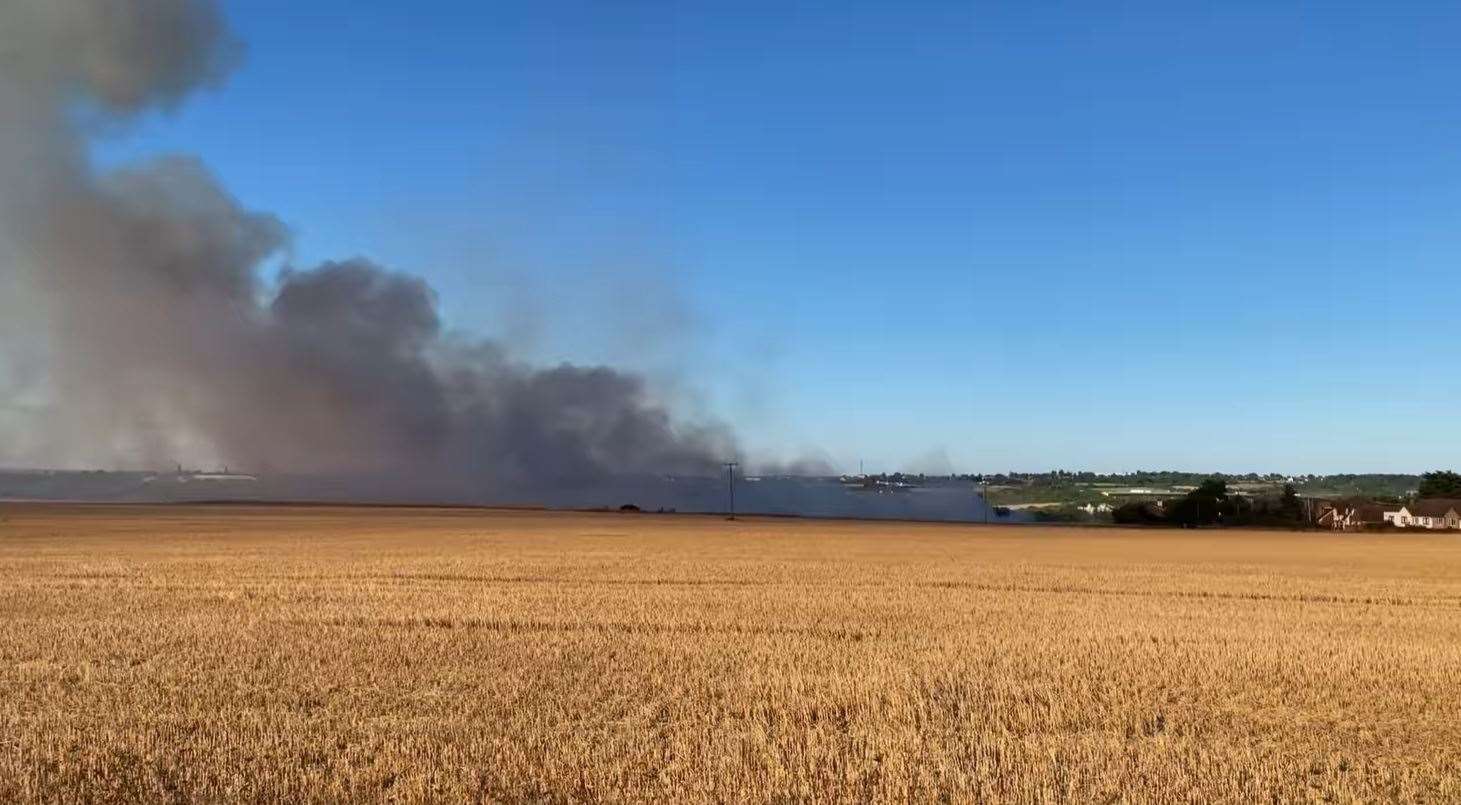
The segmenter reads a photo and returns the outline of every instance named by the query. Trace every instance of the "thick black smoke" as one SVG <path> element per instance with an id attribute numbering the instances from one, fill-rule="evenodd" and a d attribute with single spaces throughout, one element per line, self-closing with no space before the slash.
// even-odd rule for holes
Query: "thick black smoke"
<path id="1" fill-rule="evenodd" d="M 281 253 L 288 234 L 275 218 L 243 209 L 196 160 L 178 157 L 101 176 L 88 164 L 87 139 L 93 128 L 115 126 L 138 113 L 179 104 L 191 91 L 222 79 L 239 54 L 212 0 L 0 0 L 0 293 L 5 294 L 0 332 L 0 460 L 150 464 L 203 455 L 253 469 L 478 477 L 533 484 L 590 482 L 612 473 L 710 474 L 734 446 L 722 428 L 679 424 L 636 377 L 606 368 L 526 367 L 489 342 L 466 342 L 443 334 L 432 290 L 421 281 L 356 259 L 286 273 L 274 284 L 261 280 L 261 266 Z"/>

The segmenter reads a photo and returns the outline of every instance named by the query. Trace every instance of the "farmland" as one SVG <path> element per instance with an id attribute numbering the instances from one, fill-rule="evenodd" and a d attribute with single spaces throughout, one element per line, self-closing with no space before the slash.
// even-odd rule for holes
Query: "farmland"
<path id="1" fill-rule="evenodd" d="M 970 526 L 476 510 L 235 506 L 0 506 L 0 801 L 57 800 L 838 800 L 1165 801 L 1169 800 L 1461 800 L 1461 537 Z"/>

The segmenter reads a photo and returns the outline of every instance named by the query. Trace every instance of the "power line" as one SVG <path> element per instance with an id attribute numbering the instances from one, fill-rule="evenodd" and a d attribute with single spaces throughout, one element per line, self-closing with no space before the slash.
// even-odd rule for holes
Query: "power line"
<path id="1" fill-rule="evenodd" d="M 728 495 L 729 505 L 728 510 L 729 514 L 728 519 L 735 520 L 735 485 L 734 478 L 736 468 L 740 465 L 736 462 L 725 462 L 724 465 L 727 469 Z"/>

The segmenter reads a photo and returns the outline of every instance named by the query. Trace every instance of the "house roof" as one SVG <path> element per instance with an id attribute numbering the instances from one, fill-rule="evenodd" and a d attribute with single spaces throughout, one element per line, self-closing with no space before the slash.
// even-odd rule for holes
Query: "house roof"
<path id="1" fill-rule="evenodd" d="M 1437 517 L 1446 515 L 1450 511 L 1461 513 L 1461 500 L 1438 498 L 1420 499 L 1409 507 L 1411 512 L 1415 515 Z"/>
<path id="2" fill-rule="evenodd" d="M 1354 517 L 1361 522 L 1367 522 L 1380 523 L 1384 521 L 1384 514 L 1388 511 L 1396 511 L 1401 507 L 1391 507 L 1374 504 L 1366 504 L 1355 507 L 1354 512 Z"/>

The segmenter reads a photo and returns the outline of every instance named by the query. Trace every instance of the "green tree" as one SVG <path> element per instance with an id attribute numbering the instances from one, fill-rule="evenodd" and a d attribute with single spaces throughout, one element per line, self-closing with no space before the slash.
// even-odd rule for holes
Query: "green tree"
<path id="1" fill-rule="evenodd" d="M 1150 501 L 1134 501 L 1117 506 L 1112 513 L 1113 521 L 1118 524 L 1141 525 L 1156 525 L 1164 522 L 1165 518 L 1161 509 L 1154 503 Z"/>
<path id="2" fill-rule="evenodd" d="M 1210 478 L 1202 482 L 1199 487 L 1168 506 L 1167 519 L 1172 523 L 1184 526 L 1210 525 L 1221 521 L 1225 512 L 1231 510 L 1226 481 L 1218 478 Z"/>
<path id="3" fill-rule="evenodd" d="M 1303 505 L 1297 494 L 1297 490 L 1293 484 L 1287 482 L 1284 486 L 1279 508 L 1283 518 L 1288 520 L 1299 521 L 1303 518 Z"/>
<path id="4" fill-rule="evenodd" d="M 1461 497 L 1461 475 L 1453 471 L 1439 470 L 1423 473 L 1417 496 L 1423 498 L 1446 498 Z"/>

